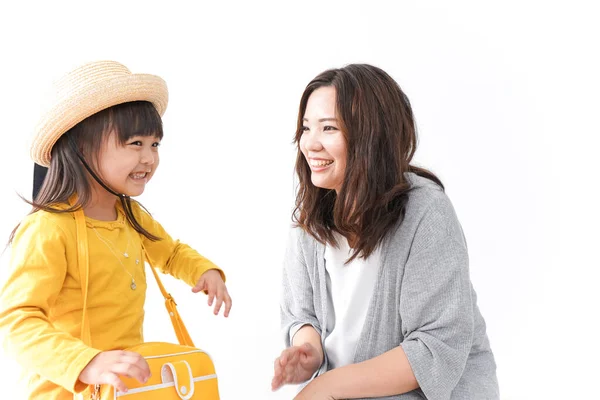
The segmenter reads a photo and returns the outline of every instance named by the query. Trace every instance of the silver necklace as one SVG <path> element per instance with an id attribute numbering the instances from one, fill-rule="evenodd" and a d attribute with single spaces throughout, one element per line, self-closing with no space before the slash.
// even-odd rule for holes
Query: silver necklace
<path id="1" fill-rule="evenodd" d="M 107 239 L 103 238 L 93 226 L 91 226 L 99 240 L 105 244 L 118 261 L 123 269 L 131 278 L 131 282 L 130 286 L 131 290 L 136 290 L 137 287 L 134 276 L 128 271 L 123 262 L 117 253 L 120 252 L 114 248 L 111 243 L 109 243 Z M 128 243 L 126 249 L 122 254 L 124 258 L 129 258 L 128 252 L 131 239 L 128 232 Z M 139 265 L 139 259 L 136 259 L 134 264 Z"/>

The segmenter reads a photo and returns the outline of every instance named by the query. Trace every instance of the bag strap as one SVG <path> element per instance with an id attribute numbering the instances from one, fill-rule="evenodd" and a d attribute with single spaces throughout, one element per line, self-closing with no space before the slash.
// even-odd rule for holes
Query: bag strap
<path id="1" fill-rule="evenodd" d="M 89 346 L 92 346 L 90 326 L 87 316 L 87 297 L 89 281 L 89 261 L 87 241 L 87 231 L 85 223 L 85 218 L 82 210 L 75 211 L 75 217 L 77 232 L 76 238 L 78 263 L 83 301 L 82 319 L 81 328 L 81 338 L 83 342 Z"/>
<path id="2" fill-rule="evenodd" d="M 78 262 L 83 300 L 83 305 L 81 331 L 81 337 L 84 343 L 90 346 L 92 345 L 89 319 L 87 315 L 87 303 L 89 280 L 89 262 L 87 232 L 85 217 L 82 209 L 74 211 L 77 236 Z M 159 288 L 165 300 L 165 306 L 169 314 L 175 333 L 180 344 L 188 346 L 195 347 L 192 340 L 178 311 L 177 306 L 171 294 L 167 293 L 149 257 L 145 248 L 142 243 L 143 251 L 146 259 L 150 265 L 153 274 L 157 282 Z M 73 205 L 75 200 L 70 198 L 69 202 Z"/>
<path id="3" fill-rule="evenodd" d="M 180 344 L 188 346 L 195 347 L 193 342 L 181 317 L 177 309 L 177 305 L 172 295 L 166 291 L 156 270 L 153 266 L 153 263 L 148 254 L 143 244 L 142 247 L 146 259 L 155 278 L 159 288 L 165 301 L 165 306 L 171 319 L 171 322 L 177 338 Z"/>

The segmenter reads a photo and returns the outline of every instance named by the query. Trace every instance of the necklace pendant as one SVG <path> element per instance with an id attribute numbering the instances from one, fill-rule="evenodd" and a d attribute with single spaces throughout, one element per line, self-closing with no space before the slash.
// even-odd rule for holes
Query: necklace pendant
<path id="1" fill-rule="evenodd" d="M 134 280 L 132 279 L 131 285 L 130 286 L 132 290 L 136 290 L 137 286 Z"/>
<path id="2" fill-rule="evenodd" d="M 126 252 L 124 253 L 123 254 L 125 258 L 129 258 L 129 254 Z"/>

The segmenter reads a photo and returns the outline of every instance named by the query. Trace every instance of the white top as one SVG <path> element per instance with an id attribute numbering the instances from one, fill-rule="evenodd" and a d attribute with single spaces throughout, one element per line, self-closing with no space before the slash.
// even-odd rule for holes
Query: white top
<path id="1" fill-rule="evenodd" d="M 377 247 L 373 253 L 366 259 L 356 258 L 349 264 L 344 264 L 352 253 L 346 238 L 338 233 L 334 233 L 335 237 L 338 242 L 338 248 L 327 245 L 325 251 L 325 265 L 327 274 L 328 316 L 327 330 L 331 333 L 325 339 L 325 350 L 330 368 L 336 368 L 353 363 L 356 347 L 362 331 L 378 274 L 381 258 L 381 246 Z"/>

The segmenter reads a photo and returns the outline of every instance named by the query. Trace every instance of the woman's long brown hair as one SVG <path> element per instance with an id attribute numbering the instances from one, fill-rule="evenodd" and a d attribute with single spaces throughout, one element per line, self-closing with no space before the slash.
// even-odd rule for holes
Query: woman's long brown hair
<path id="1" fill-rule="evenodd" d="M 116 133 L 119 143 L 124 144 L 134 136 L 156 136 L 162 140 L 163 134 L 162 121 L 160 115 L 151 103 L 144 101 L 137 101 L 120 104 L 103 110 L 87 118 L 72 128 L 58 139 L 52 149 L 50 165 L 38 193 L 32 201 L 22 199 L 32 206 L 30 214 L 40 210 L 55 213 L 63 213 L 72 212 L 88 205 L 91 200 L 92 190 L 90 179 L 97 168 L 97 162 L 101 147 L 112 132 Z M 156 240 L 160 239 L 143 228 L 135 218 L 132 211 L 129 196 L 119 196 L 128 221 L 137 231 L 151 240 Z M 71 206 L 64 208 L 57 208 L 57 204 L 66 204 L 73 193 L 77 193 L 77 202 Z M 12 231 L 9 240 L 10 244 L 19 226 Z M 101 185 L 105 183 L 98 181 Z"/>
<path id="2" fill-rule="evenodd" d="M 417 147 L 417 133 L 409 100 L 397 83 L 385 72 L 379 68 L 365 64 L 352 64 L 343 68 L 328 70 L 320 74 L 307 85 L 300 102 L 295 140 L 298 149 L 295 169 L 299 179 L 295 208 L 292 217 L 293 221 L 320 242 L 338 246 L 332 232 L 338 232 L 349 239 L 354 251 L 347 263 L 358 257 L 367 258 L 404 216 L 410 185 L 404 173 L 411 172 L 434 181 L 443 189 L 441 181 L 428 170 L 413 166 L 411 162 Z M 310 168 L 298 145 L 303 133 L 303 120 L 309 96 L 317 89 L 326 86 L 335 88 L 337 120 L 347 142 L 347 158 L 344 179 L 338 195 L 335 190 L 319 188 L 312 184 Z"/>

